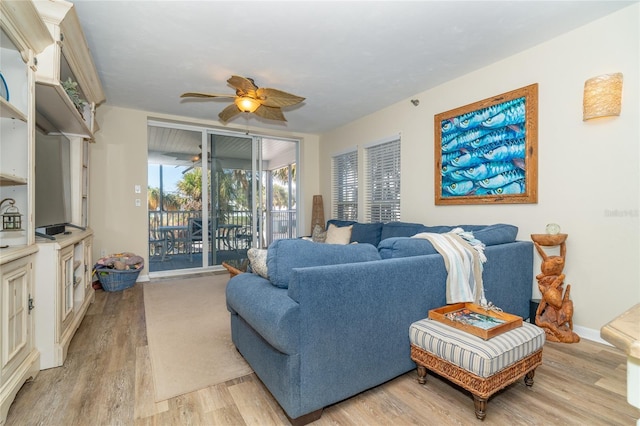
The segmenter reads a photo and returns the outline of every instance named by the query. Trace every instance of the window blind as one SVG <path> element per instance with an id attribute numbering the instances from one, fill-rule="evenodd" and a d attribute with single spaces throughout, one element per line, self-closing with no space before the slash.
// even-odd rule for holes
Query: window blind
<path id="1" fill-rule="evenodd" d="M 357 220 L 358 214 L 358 163 L 357 150 L 353 150 L 342 154 L 336 155 L 332 158 L 332 197 L 333 203 L 332 214 L 333 218 L 343 220 Z"/>
<path id="2" fill-rule="evenodd" d="M 365 150 L 366 172 L 365 205 L 365 221 L 370 222 L 400 221 L 400 186 L 401 182 L 400 135 L 395 138 L 378 144 L 367 146 Z"/>

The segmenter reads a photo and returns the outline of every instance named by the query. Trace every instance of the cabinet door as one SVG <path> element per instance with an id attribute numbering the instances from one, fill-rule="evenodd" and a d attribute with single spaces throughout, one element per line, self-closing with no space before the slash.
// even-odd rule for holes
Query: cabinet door
<path id="1" fill-rule="evenodd" d="M 32 274 L 32 265 L 30 256 L 5 264 L 0 267 L 1 284 L 2 288 L 1 296 L 2 306 L 0 321 L 2 325 L 2 349 L 1 354 L 2 372 L 10 374 L 24 359 L 31 349 L 30 330 L 31 326 L 30 305 Z"/>
<path id="2" fill-rule="evenodd" d="M 74 247 L 70 246 L 60 251 L 60 260 L 59 264 L 61 267 L 59 285 L 62 287 L 58 290 L 61 298 L 59 306 L 60 314 L 59 320 L 62 325 L 60 328 L 60 334 L 64 329 L 66 323 L 72 318 L 74 297 L 74 260 L 73 251 Z"/>
<path id="3" fill-rule="evenodd" d="M 93 275 L 92 277 L 93 269 L 92 253 L 93 247 L 93 238 L 91 237 L 85 238 L 84 249 L 85 278 L 85 299 L 94 291 L 92 287 L 92 283 Z"/>

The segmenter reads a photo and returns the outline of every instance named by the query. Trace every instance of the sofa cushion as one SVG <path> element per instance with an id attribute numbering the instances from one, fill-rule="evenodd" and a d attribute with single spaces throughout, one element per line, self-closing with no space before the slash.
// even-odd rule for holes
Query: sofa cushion
<path id="1" fill-rule="evenodd" d="M 405 222 L 389 222 L 383 224 L 381 235 L 381 240 L 394 237 L 409 237 L 421 232 L 433 232 L 427 230 L 428 228 L 421 224 Z"/>
<path id="2" fill-rule="evenodd" d="M 405 237 L 393 237 L 382 240 L 378 246 L 379 253 L 382 259 L 416 256 L 432 254 L 438 254 L 431 242 L 425 239 Z"/>
<path id="3" fill-rule="evenodd" d="M 510 243 L 516 240 L 518 232 L 518 227 L 513 225 L 499 223 L 497 224 L 489 225 L 477 230 L 468 229 L 472 231 L 475 238 L 483 242 L 487 246 Z M 462 227 L 467 231 L 467 228 Z"/>
<path id="4" fill-rule="evenodd" d="M 361 223 L 353 221 L 347 221 L 332 219 L 327 222 L 327 226 L 333 224 L 338 227 L 353 225 L 350 242 L 367 243 L 377 246 L 381 238 L 383 223 L 379 222 L 371 223 Z"/>
<path id="5" fill-rule="evenodd" d="M 516 226 L 504 224 L 496 224 L 492 225 L 469 225 L 447 226 L 424 227 L 422 232 L 439 233 L 445 233 L 459 227 L 466 231 L 471 231 L 474 237 L 479 240 L 487 246 L 509 243 L 515 241 L 518 230 Z M 383 259 L 434 254 L 438 253 L 431 243 L 427 240 L 419 238 L 397 237 L 393 237 L 382 240 L 378 246 L 380 254 Z"/>
<path id="6" fill-rule="evenodd" d="M 456 227 L 460 227 L 466 231 L 471 231 L 475 238 L 483 242 L 486 246 L 502 244 L 513 242 L 517 239 L 518 227 L 513 225 L 498 223 L 499 224 L 485 225 L 460 225 L 449 227 L 452 229 Z"/>
<path id="7" fill-rule="evenodd" d="M 268 270 L 266 261 L 268 249 L 264 249 L 250 248 L 247 252 L 247 254 L 251 268 L 251 271 L 259 275 L 264 278 L 268 278 Z"/>
<path id="8" fill-rule="evenodd" d="M 287 289 L 293 268 L 298 268 L 370 261 L 381 259 L 376 247 L 369 244 L 353 244 L 343 245 L 315 243 L 301 239 L 284 239 L 275 241 L 268 248 L 267 263 L 270 281 L 273 285 Z"/>
<path id="9" fill-rule="evenodd" d="M 383 226 L 383 223 L 379 222 L 373 223 L 354 223 L 352 231 L 351 242 L 366 243 L 371 244 L 377 246 L 381 239 L 381 235 Z"/>
<path id="10" fill-rule="evenodd" d="M 327 233 L 327 231 L 324 231 L 320 225 L 316 224 L 313 229 L 311 239 L 313 242 L 324 243 L 326 239 Z"/>
<path id="11" fill-rule="evenodd" d="M 333 224 L 330 224 L 327 231 L 326 236 L 324 243 L 329 244 L 349 244 L 351 239 L 352 229 L 353 225 L 346 226 L 342 227 L 338 227 Z"/>

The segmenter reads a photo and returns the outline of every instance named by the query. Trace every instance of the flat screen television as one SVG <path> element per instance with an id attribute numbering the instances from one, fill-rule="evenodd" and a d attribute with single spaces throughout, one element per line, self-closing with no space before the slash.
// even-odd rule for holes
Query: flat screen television
<path id="1" fill-rule="evenodd" d="M 65 226 L 72 221 L 71 204 L 71 175 L 70 140 L 62 134 L 46 134 L 37 130 L 35 148 L 35 192 L 34 225 L 38 234 L 53 235 L 65 231 Z"/>

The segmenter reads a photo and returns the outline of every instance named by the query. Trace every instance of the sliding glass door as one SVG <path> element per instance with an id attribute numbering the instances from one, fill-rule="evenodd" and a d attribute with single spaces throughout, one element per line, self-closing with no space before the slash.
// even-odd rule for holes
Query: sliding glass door
<path id="1" fill-rule="evenodd" d="M 297 237 L 297 186 L 298 140 L 269 139 L 264 137 L 153 121 L 149 123 L 149 272 L 162 272 L 187 269 L 215 267 L 230 259 L 245 259 L 249 247 L 265 247 L 275 239 Z"/>

